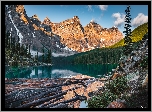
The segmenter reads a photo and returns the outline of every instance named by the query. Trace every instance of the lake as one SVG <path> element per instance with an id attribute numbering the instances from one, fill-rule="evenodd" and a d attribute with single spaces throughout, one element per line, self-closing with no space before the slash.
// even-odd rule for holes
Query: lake
<path id="1" fill-rule="evenodd" d="M 81 74 L 86 75 L 97 78 L 102 77 L 106 74 L 107 74 L 112 71 L 111 70 L 116 68 L 117 66 L 117 64 L 95 64 L 91 65 L 62 65 L 44 66 L 26 67 L 27 68 L 10 67 L 5 67 L 5 78 L 65 78 L 77 75 L 77 74 Z"/>

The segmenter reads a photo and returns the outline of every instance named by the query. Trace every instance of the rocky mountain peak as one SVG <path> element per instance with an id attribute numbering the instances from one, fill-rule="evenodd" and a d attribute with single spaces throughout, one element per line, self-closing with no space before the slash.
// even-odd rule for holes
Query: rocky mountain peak
<path id="1" fill-rule="evenodd" d="M 16 12 L 21 13 L 19 14 L 24 14 L 24 5 L 16 5 Z"/>
<path id="2" fill-rule="evenodd" d="M 35 14 L 31 17 L 34 18 L 40 21 L 37 15 Z"/>
<path id="3" fill-rule="evenodd" d="M 52 23 L 48 17 L 45 17 L 44 22 L 43 20 L 43 24 L 45 24 L 50 25 L 48 24 Z"/>
<path id="4" fill-rule="evenodd" d="M 14 10 L 18 16 L 18 13 L 20 17 L 19 18 L 24 22 L 22 23 L 29 24 L 32 31 L 40 31 L 42 34 L 42 32 L 47 36 L 57 35 L 60 37 L 60 41 L 63 45 L 68 47 L 69 48 L 74 51 L 81 52 L 83 52 L 91 50 L 97 48 L 107 47 L 112 45 L 121 40 L 123 37 L 122 33 L 118 30 L 119 29 L 114 27 L 107 29 L 109 28 L 104 28 L 102 27 L 97 23 L 93 21 L 92 21 L 89 23 L 84 27 L 81 26 L 80 20 L 78 16 L 74 16 L 71 18 L 58 23 L 52 23 L 48 17 L 45 18 L 43 22 L 41 22 L 36 14 L 31 17 L 26 16 L 26 12 L 23 5 L 15 5 L 17 6 L 11 5 L 13 6 L 9 6 L 9 10 Z M 42 39 L 40 38 L 39 38 L 40 40 Z M 56 44 L 54 43 L 53 43 L 54 45 Z"/>

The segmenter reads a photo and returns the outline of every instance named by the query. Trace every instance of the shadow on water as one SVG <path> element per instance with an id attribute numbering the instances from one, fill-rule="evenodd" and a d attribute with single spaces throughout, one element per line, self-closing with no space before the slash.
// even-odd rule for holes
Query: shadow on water
<path id="1" fill-rule="evenodd" d="M 111 70 L 117 67 L 117 64 L 99 64 L 85 65 L 81 64 L 83 65 L 78 64 L 80 65 L 61 65 L 45 66 L 25 67 L 27 68 L 10 67 L 5 67 L 5 77 L 8 78 L 60 78 L 64 77 L 62 78 L 78 75 L 76 74 L 81 74 L 86 75 L 97 78 L 100 77 L 101 77 L 109 72 L 111 72 Z"/>

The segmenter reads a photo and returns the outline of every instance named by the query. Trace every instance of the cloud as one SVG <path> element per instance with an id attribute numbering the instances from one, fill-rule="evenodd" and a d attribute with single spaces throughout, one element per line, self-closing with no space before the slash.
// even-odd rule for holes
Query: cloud
<path id="1" fill-rule="evenodd" d="M 92 18 L 91 22 L 95 22 L 94 18 L 93 20 Z"/>
<path id="2" fill-rule="evenodd" d="M 139 13 L 137 17 L 135 17 L 132 21 L 132 26 L 136 27 L 144 23 L 148 22 L 148 16 L 144 15 L 143 13 Z"/>
<path id="3" fill-rule="evenodd" d="M 78 10 L 79 9 L 75 10 L 78 11 Z"/>
<path id="4" fill-rule="evenodd" d="M 124 23 L 125 19 L 125 14 L 121 13 L 121 15 L 118 11 L 118 13 L 114 13 L 113 12 L 112 17 L 115 18 L 114 25 L 118 27 L 119 27 Z"/>
<path id="5" fill-rule="evenodd" d="M 71 56 L 69 55 L 74 55 L 74 53 L 68 54 L 70 53 L 56 53 L 52 52 L 52 56 L 55 57 L 60 57 L 58 56 L 62 57 Z"/>
<path id="6" fill-rule="evenodd" d="M 108 6 L 109 5 L 99 5 L 97 6 L 101 9 L 99 10 L 106 10 Z"/>
<path id="7" fill-rule="evenodd" d="M 90 22 L 95 22 L 96 24 L 97 20 L 97 19 L 93 17 L 92 18 Z"/>
<path id="8" fill-rule="evenodd" d="M 82 15 L 84 12 L 83 10 Z"/>
<path id="9" fill-rule="evenodd" d="M 88 10 L 92 10 L 92 6 L 90 5 L 88 5 Z"/>

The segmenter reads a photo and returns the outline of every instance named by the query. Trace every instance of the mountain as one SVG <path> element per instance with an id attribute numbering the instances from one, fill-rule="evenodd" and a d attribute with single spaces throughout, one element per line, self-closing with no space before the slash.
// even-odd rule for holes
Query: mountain
<path id="1" fill-rule="evenodd" d="M 52 33 L 51 27 L 47 26 L 49 25 L 44 24 L 39 20 L 37 15 L 33 15 L 32 17 L 28 17 L 25 10 L 23 5 L 9 5 L 5 7 L 5 22 L 6 30 L 11 32 L 12 37 L 14 37 L 17 41 L 17 39 L 19 35 L 21 45 L 22 44 L 29 45 L 31 45 L 31 51 L 37 51 L 42 53 L 42 50 L 43 46 L 47 49 L 51 49 L 53 54 L 71 55 L 77 53 L 76 51 L 73 51 L 70 49 L 65 45 L 60 42 L 60 36 L 57 35 Z M 33 53 L 32 55 L 34 55 Z"/>
<path id="2" fill-rule="evenodd" d="M 82 26 L 78 17 L 79 16 L 77 16 L 72 17 L 74 18 L 68 19 L 59 23 L 54 23 L 47 17 L 45 18 L 43 22 L 41 22 L 36 14 L 31 17 L 28 17 L 24 8 L 24 5 L 9 5 L 5 7 L 5 20 L 6 30 L 10 31 L 13 38 L 14 36 L 17 40 L 18 35 L 19 36 L 21 45 L 22 44 L 26 44 L 31 45 L 31 51 L 37 51 L 41 53 L 42 53 L 42 48 L 44 47 L 47 49 L 51 49 L 53 57 L 54 56 L 67 56 L 75 54 L 81 52 L 89 51 L 96 48 L 100 48 L 110 46 L 116 43 L 122 39 L 123 37 L 122 33 L 115 27 L 109 28 L 109 29 L 101 27 L 100 25 L 92 21 L 84 27 L 82 27 Z"/>
<path id="3" fill-rule="evenodd" d="M 109 47 L 101 48 L 97 48 L 89 51 L 78 53 L 80 54 L 77 54 L 63 58 L 54 58 L 53 61 L 54 64 L 62 63 L 64 64 L 68 63 L 66 64 L 79 64 L 83 63 L 88 64 L 95 64 L 99 63 L 97 64 L 112 63 L 118 63 L 120 58 L 123 53 L 122 48 L 123 50 L 124 45 L 124 41 L 122 38 L 122 40 L 115 44 Z M 134 50 L 138 46 L 140 42 L 144 37 L 145 36 L 147 35 L 148 31 L 148 23 L 145 23 L 141 25 L 136 28 L 132 31 L 132 37 L 131 37 L 133 41 L 132 49 L 133 48 Z"/>
<path id="4" fill-rule="evenodd" d="M 59 35 L 61 38 L 61 43 L 62 43 L 70 48 L 75 51 L 82 52 L 88 51 L 97 48 L 101 48 L 103 47 L 112 45 L 116 43 L 122 39 L 123 37 L 122 33 L 117 29 L 119 28 L 114 27 L 107 29 L 108 28 L 103 28 L 98 24 L 92 21 L 84 27 L 82 27 L 82 26 L 78 17 L 79 16 L 74 16 L 73 18 L 69 19 L 66 20 L 59 23 L 52 23 L 49 18 L 46 17 L 43 22 L 43 24 L 47 24 L 48 25 L 52 28 L 52 32 L 55 34 Z"/>

